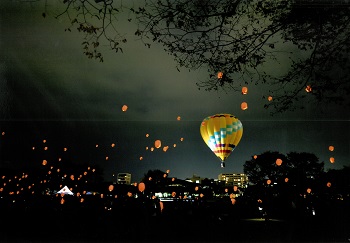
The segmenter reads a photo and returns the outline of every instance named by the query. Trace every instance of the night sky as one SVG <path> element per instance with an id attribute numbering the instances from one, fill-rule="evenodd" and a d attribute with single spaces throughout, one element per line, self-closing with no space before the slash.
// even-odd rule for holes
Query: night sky
<path id="1" fill-rule="evenodd" d="M 44 138 L 51 154 L 44 155 L 53 160 L 57 159 L 66 147 L 72 161 L 79 163 L 96 163 L 103 167 L 106 180 L 111 180 L 113 174 L 128 172 L 132 174 L 132 181 L 139 181 L 146 172 L 151 169 L 170 170 L 170 176 L 185 179 L 195 174 L 202 177 L 215 178 L 221 173 L 242 173 L 244 162 L 265 151 L 294 152 L 312 152 L 321 160 L 325 162 L 325 168 L 341 169 L 345 165 L 350 166 L 350 132 L 349 111 L 342 106 L 318 107 L 307 105 L 305 109 L 271 116 L 268 110 L 264 109 L 262 97 L 267 91 L 267 87 L 259 86 L 248 86 L 248 94 L 243 95 L 238 92 L 206 91 L 197 89 L 196 82 L 207 77 L 206 70 L 191 71 L 183 70 L 177 71 L 175 62 L 160 46 L 154 45 L 149 49 L 133 36 L 135 26 L 127 21 L 121 26 L 129 40 L 122 53 L 114 53 L 108 50 L 108 45 L 104 49 L 104 62 L 88 59 L 83 53 L 82 47 L 83 35 L 75 31 L 65 32 L 68 23 L 63 19 L 55 20 L 52 15 L 42 18 L 43 4 L 25 3 L 18 1 L 1 1 L 0 6 L 0 102 L 0 131 L 5 132 L 0 141 L 1 165 L 19 169 L 27 163 L 37 163 L 28 159 L 33 152 L 31 147 L 42 148 Z M 221 168 L 219 160 L 202 140 L 199 129 L 202 120 L 206 117 L 218 113 L 229 113 L 238 117 L 242 122 L 244 131 L 241 141 L 227 160 L 225 168 Z M 169 148 L 165 153 L 162 148 L 149 151 L 156 139 L 160 139 L 163 146 L 168 144 Z M 243 101 L 247 102 L 249 108 L 243 111 L 239 107 Z M 289 63 L 281 61 L 278 71 L 285 68 Z M 329 162 L 330 156 L 335 158 L 334 165 Z M 333 152 L 328 150 L 329 144 L 335 147 Z M 127 111 L 122 111 L 123 104 L 128 106 Z M 267 69 L 273 70 L 276 66 L 272 64 Z"/>

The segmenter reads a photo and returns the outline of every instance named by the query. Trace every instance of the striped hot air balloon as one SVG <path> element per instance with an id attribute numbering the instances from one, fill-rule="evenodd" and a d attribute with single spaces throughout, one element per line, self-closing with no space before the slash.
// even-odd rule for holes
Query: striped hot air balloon
<path id="1" fill-rule="evenodd" d="M 243 127 L 241 121 L 234 116 L 235 115 L 221 113 L 223 114 L 217 114 L 210 116 L 206 117 L 202 122 L 200 128 L 200 133 L 204 141 L 207 145 L 220 160 L 221 162 L 221 167 L 225 167 L 225 161 L 229 156 L 241 140 L 243 133 Z"/>

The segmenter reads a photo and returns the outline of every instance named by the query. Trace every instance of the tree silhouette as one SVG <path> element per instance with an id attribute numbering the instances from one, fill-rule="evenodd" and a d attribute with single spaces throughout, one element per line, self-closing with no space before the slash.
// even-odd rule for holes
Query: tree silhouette
<path id="1" fill-rule="evenodd" d="M 315 154 L 304 152 L 299 153 L 295 152 L 291 152 L 286 155 L 276 152 L 267 151 L 250 160 L 245 162 L 244 167 L 244 173 L 246 173 L 251 183 L 258 185 L 266 185 L 268 179 L 272 183 L 288 183 L 296 186 L 298 190 L 304 191 L 305 187 L 313 185 L 315 181 L 318 181 L 321 177 L 324 171 L 324 163 L 319 161 Z M 277 159 L 281 159 L 282 162 L 279 166 L 276 162 Z"/>
<path id="2" fill-rule="evenodd" d="M 332 103 L 349 105 L 349 101 L 344 98 L 350 93 L 349 70 L 350 30 L 349 25 L 350 6 L 345 0 L 333 1 L 279 0 L 257 0 L 253 1 L 235 0 L 199 0 L 191 1 L 175 0 L 151 1 L 139 2 L 124 6 L 124 2 L 113 0 L 64 0 L 65 9 L 55 16 L 58 18 L 68 17 L 72 25 L 65 30 L 70 31 L 74 27 L 86 34 L 83 44 L 84 53 L 89 57 L 104 61 L 100 50 L 101 42 L 107 42 L 113 51 L 122 52 L 122 45 L 128 41 L 121 33 L 118 18 L 124 10 L 128 10 L 128 21 L 135 21 L 138 27 L 135 33 L 148 48 L 154 42 L 160 43 L 168 53 L 172 55 L 177 63 L 177 68 L 183 67 L 192 70 L 207 68 L 209 79 L 197 82 L 199 89 L 212 90 L 240 91 L 241 87 L 248 84 L 265 85 L 270 89 L 261 96 L 266 101 L 264 107 L 271 109 L 271 114 L 303 108 L 306 103 L 312 101 L 318 104 Z M 288 67 L 282 64 L 281 58 L 289 60 Z M 222 75 L 218 76 L 219 71 Z"/>

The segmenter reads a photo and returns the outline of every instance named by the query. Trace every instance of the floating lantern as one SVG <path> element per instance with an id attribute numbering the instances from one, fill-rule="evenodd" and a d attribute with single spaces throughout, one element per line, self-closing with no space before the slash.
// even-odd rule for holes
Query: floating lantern
<path id="1" fill-rule="evenodd" d="M 334 157 L 330 157 L 330 159 L 329 159 L 331 163 L 334 163 L 335 161 Z"/>
<path id="2" fill-rule="evenodd" d="M 327 182 L 327 187 L 331 187 L 331 182 Z"/>
<path id="3" fill-rule="evenodd" d="M 276 161 L 276 165 L 279 166 L 282 164 L 282 160 L 278 158 Z"/>
<path id="4" fill-rule="evenodd" d="M 312 91 L 312 87 L 309 85 L 307 85 L 305 89 L 306 93 L 307 91 L 308 93 Z"/>
<path id="5" fill-rule="evenodd" d="M 110 192 L 113 191 L 114 187 L 114 185 L 109 185 L 109 188 L 108 189 Z"/>
<path id="6" fill-rule="evenodd" d="M 241 108 L 242 110 L 246 110 L 248 107 L 248 106 L 247 102 L 242 102 L 241 104 Z"/>
<path id="7" fill-rule="evenodd" d="M 163 149 L 164 153 L 165 152 L 168 150 L 169 146 L 164 146 Z"/>
<path id="8" fill-rule="evenodd" d="M 157 149 L 161 147 L 161 140 L 156 140 L 154 143 L 155 148 L 157 148 Z"/>
<path id="9" fill-rule="evenodd" d="M 47 164 L 47 160 L 43 160 L 42 163 L 42 165 L 46 165 Z"/>
<path id="10" fill-rule="evenodd" d="M 266 181 L 267 185 L 270 185 L 271 184 L 271 180 L 269 179 Z"/>
<path id="11" fill-rule="evenodd" d="M 253 157 L 254 159 L 258 159 L 256 158 L 259 156 L 255 155 Z"/>
<path id="12" fill-rule="evenodd" d="M 177 120 L 180 121 L 181 119 L 180 115 L 179 117 L 178 115 Z"/>
<path id="13" fill-rule="evenodd" d="M 272 99 L 272 96 L 268 96 L 267 100 L 268 98 L 268 101 L 272 101 L 273 97 Z"/>
<path id="14" fill-rule="evenodd" d="M 307 188 L 307 190 L 306 190 L 309 195 L 311 192 L 311 188 Z"/>
<path id="15" fill-rule="evenodd" d="M 223 72 L 218 72 L 217 74 L 217 78 L 220 79 L 224 78 L 223 77 Z"/>
<path id="16" fill-rule="evenodd" d="M 329 146 L 329 151 L 334 151 L 334 146 L 330 145 L 332 146 Z"/>
<path id="17" fill-rule="evenodd" d="M 285 178 L 284 181 L 287 183 L 289 180 L 289 178 Z"/>
<path id="18" fill-rule="evenodd" d="M 138 190 L 141 192 L 143 192 L 144 191 L 146 186 L 145 187 L 145 183 L 141 182 L 140 182 L 138 186 Z"/>
<path id="19" fill-rule="evenodd" d="M 243 95 L 247 94 L 248 90 L 248 88 L 246 87 L 242 87 L 242 94 L 245 94 Z"/>
<path id="20" fill-rule="evenodd" d="M 123 105 L 122 108 L 123 113 L 124 112 L 127 111 L 128 107 L 127 105 Z"/>

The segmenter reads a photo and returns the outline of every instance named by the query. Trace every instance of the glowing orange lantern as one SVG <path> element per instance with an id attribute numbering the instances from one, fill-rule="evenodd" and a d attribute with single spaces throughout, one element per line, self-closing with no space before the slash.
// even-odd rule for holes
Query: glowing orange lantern
<path id="1" fill-rule="evenodd" d="M 334 151 L 334 146 L 329 146 L 329 151 Z"/>
<path id="2" fill-rule="evenodd" d="M 128 107 L 127 105 L 123 105 L 122 108 L 123 113 L 124 112 L 127 111 Z"/>
<path id="3" fill-rule="evenodd" d="M 180 121 L 181 119 L 180 115 L 179 117 L 178 115 L 177 120 Z"/>
<path id="4" fill-rule="evenodd" d="M 271 184 L 271 180 L 269 178 L 266 183 L 269 185 Z"/>
<path id="5" fill-rule="evenodd" d="M 247 94 L 248 90 L 248 88 L 246 87 L 242 87 L 242 94 L 245 94 L 243 95 Z"/>
<path id="6" fill-rule="evenodd" d="M 331 187 L 331 182 L 327 182 L 327 187 Z"/>
<path id="7" fill-rule="evenodd" d="M 154 144 L 155 148 L 157 148 L 157 149 L 161 147 L 161 140 L 156 140 Z"/>
<path id="8" fill-rule="evenodd" d="M 285 178 L 284 181 L 287 183 L 289 180 L 289 178 Z"/>
<path id="9" fill-rule="evenodd" d="M 110 192 L 113 191 L 114 187 L 114 185 L 109 185 L 109 188 L 108 188 Z"/>
<path id="10" fill-rule="evenodd" d="M 330 157 L 330 159 L 329 159 L 331 163 L 334 163 L 335 161 L 334 157 Z"/>
<path id="11" fill-rule="evenodd" d="M 223 72 L 218 72 L 217 74 L 217 78 L 220 79 L 224 78 L 223 77 Z"/>
<path id="12" fill-rule="evenodd" d="M 145 187 L 145 183 L 141 182 L 140 182 L 138 186 L 138 190 L 141 192 L 143 192 L 144 191 L 146 186 Z"/>
<path id="13" fill-rule="evenodd" d="M 246 110 L 248 107 L 248 106 L 247 102 L 242 102 L 241 104 L 241 108 L 242 110 Z"/>
<path id="14" fill-rule="evenodd" d="M 165 152 L 168 150 L 169 146 L 164 146 L 163 149 L 164 153 Z"/>
<path id="15" fill-rule="evenodd" d="M 272 101 L 273 97 L 272 99 L 272 96 L 268 96 L 268 101 Z"/>
<path id="16" fill-rule="evenodd" d="M 255 155 L 253 157 L 254 159 L 258 159 L 256 158 L 259 156 Z"/>
<path id="17" fill-rule="evenodd" d="M 276 161 L 276 165 L 279 166 L 282 164 L 282 160 L 278 158 Z"/>
<path id="18" fill-rule="evenodd" d="M 308 192 L 310 195 L 311 191 L 311 188 L 307 188 L 306 192 L 307 190 L 307 194 Z"/>
<path id="19" fill-rule="evenodd" d="M 47 160 L 43 160 L 42 165 L 46 165 L 47 164 Z"/>
<path id="20" fill-rule="evenodd" d="M 307 85 L 306 89 L 305 87 L 305 91 L 309 93 L 310 92 L 312 91 L 312 87 L 310 85 Z"/>
<path id="21" fill-rule="evenodd" d="M 113 143 L 112 142 L 111 147 L 115 147 L 115 144 Z"/>

